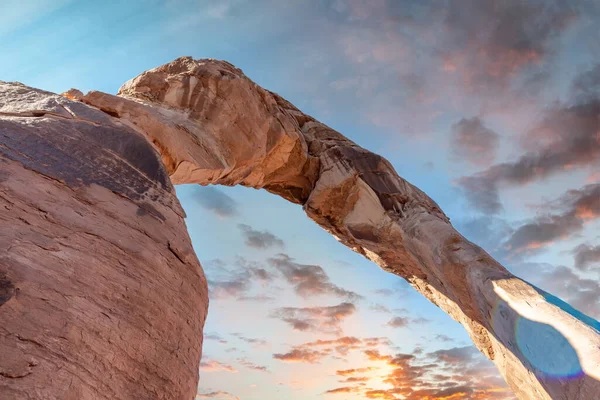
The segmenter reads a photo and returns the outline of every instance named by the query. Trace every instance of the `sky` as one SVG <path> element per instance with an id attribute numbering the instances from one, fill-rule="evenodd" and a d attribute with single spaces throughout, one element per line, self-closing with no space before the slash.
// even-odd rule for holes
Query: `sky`
<path id="1" fill-rule="evenodd" d="M 134 0 L 130 1 L 40 0 L 2 0 L 0 6 L 0 78 L 60 93 L 71 88 L 115 93 L 126 80 L 180 56 L 225 59 L 243 70 L 249 77 L 366 148 L 387 158 L 401 175 L 436 200 L 462 234 L 484 248 L 512 272 L 563 299 L 593 318 L 600 318 L 600 3 L 594 0 L 217 0 Z M 303 215 L 302 208 L 262 191 L 240 187 L 184 186 L 176 189 L 187 214 L 186 223 L 209 282 L 210 300 L 197 399 L 333 399 L 508 399 L 512 396 L 493 366 L 472 345 L 462 327 L 403 282 L 340 244 Z"/>

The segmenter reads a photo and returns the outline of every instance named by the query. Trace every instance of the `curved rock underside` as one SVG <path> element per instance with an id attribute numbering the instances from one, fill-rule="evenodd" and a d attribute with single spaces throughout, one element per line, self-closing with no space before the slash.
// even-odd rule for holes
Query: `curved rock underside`
<path id="1" fill-rule="evenodd" d="M 12 83 L 0 84 L 0 398 L 83 399 L 192 399 L 196 392 L 203 328 L 208 302 L 206 280 L 192 248 L 172 185 L 185 183 L 235 185 L 263 188 L 303 207 L 308 216 L 345 245 L 402 278 L 464 326 L 476 346 L 493 362 L 520 399 L 595 399 L 600 391 L 600 338 L 598 323 L 508 272 L 488 254 L 456 232 L 439 206 L 420 190 L 397 175 L 389 161 L 366 150 L 301 111 L 276 94 L 261 88 L 228 62 L 183 57 L 128 81 L 115 96 L 99 92 L 82 93 L 72 90 L 60 96 Z M 569 364 L 576 373 L 568 378 L 547 373 Z"/>

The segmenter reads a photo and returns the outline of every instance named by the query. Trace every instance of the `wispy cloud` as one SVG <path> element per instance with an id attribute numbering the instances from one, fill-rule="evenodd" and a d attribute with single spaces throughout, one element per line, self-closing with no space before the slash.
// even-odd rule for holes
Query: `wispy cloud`
<path id="1" fill-rule="evenodd" d="M 239 214 L 239 205 L 235 200 L 216 187 L 211 186 L 203 187 L 198 185 L 195 189 L 193 196 L 196 201 L 199 205 L 221 217 L 227 218 L 235 216 Z"/>
<path id="2" fill-rule="evenodd" d="M 590 269 L 595 266 L 600 266 L 600 245 L 595 246 L 591 246 L 587 244 L 582 244 L 573 249 L 573 253 L 575 257 L 575 267 L 581 270 L 586 270 Z"/>
<path id="3" fill-rule="evenodd" d="M 331 295 L 347 299 L 353 301 L 362 298 L 358 293 L 341 288 L 330 281 L 329 277 L 321 266 L 315 265 L 305 265 L 294 262 L 292 258 L 284 254 L 280 254 L 277 256 L 269 259 L 270 264 L 280 271 L 289 284 L 293 286 L 295 291 L 299 296 L 306 297 L 310 297 L 318 295 Z"/>
<path id="4" fill-rule="evenodd" d="M 238 224 L 238 227 L 241 231 L 245 239 L 245 244 L 249 247 L 257 249 L 266 249 L 274 247 L 278 247 L 280 248 L 284 247 L 284 242 L 279 238 L 273 234 L 267 231 L 261 231 L 255 230 L 248 225 L 244 224 Z"/>
<path id="5" fill-rule="evenodd" d="M 292 307 L 285 307 L 276 309 L 271 315 L 283 321 L 289 325 L 295 330 L 300 331 L 320 332 L 327 334 L 334 334 L 338 335 L 342 333 L 341 325 L 344 320 L 352 315 L 356 312 L 356 308 L 354 304 L 345 302 L 334 306 L 322 307 L 306 307 L 302 308 Z"/>
<path id="6" fill-rule="evenodd" d="M 567 238 L 583 229 L 585 223 L 600 217 L 600 184 L 587 185 L 581 189 L 569 191 L 554 202 L 556 208 L 564 209 L 561 213 L 540 216 L 516 229 L 505 243 L 503 248 L 513 254 L 534 251 L 549 245 L 558 240 Z"/>
<path id="7" fill-rule="evenodd" d="M 200 363 L 200 370 L 207 372 L 227 372 L 236 373 L 239 371 L 232 366 L 213 360 L 205 360 Z"/>
<path id="8" fill-rule="evenodd" d="M 473 164 L 481 166 L 485 166 L 493 163 L 496 157 L 496 152 L 499 146 L 499 140 L 500 136 L 497 133 L 485 126 L 481 119 L 476 117 L 468 119 L 463 118 L 452 126 L 452 137 L 450 138 L 452 150 L 455 159 L 467 161 Z"/>

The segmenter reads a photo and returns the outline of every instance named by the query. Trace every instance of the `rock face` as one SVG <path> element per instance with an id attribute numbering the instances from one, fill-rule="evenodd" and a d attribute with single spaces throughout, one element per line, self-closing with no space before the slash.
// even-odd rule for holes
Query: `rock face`
<path id="1" fill-rule="evenodd" d="M 1 140 L 16 148 L 6 158 L 15 175 L 47 174 L 62 196 L 59 210 L 55 194 L 28 192 L 2 182 L 0 187 L 7 204 L 30 204 L 37 195 L 54 205 L 42 209 L 59 213 L 49 220 L 30 221 L 27 229 L 55 240 L 51 244 L 31 245 L 33 239 L 24 239 L 9 225 L 2 233 L 0 245 L 7 243 L 9 271 L 0 298 L 10 298 L 0 309 L 0 325 L 41 310 L 51 318 L 84 318 L 91 309 L 109 317 L 94 317 L 94 328 L 73 321 L 74 329 L 103 350 L 116 359 L 96 357 L 97 368 L 119 367 L 113 376 L 130 383 L 128 395 L 107 398 L 137 398 L 134 385 L 158 398 L 190 398 L 197 375 L 179 373 L 183 367 L 195 372 L 206 302 L 205 282 L 185 234 L 181 212 L 160 165 L 155 169 L 147 144 L 136 142 L 144 136 L 159 154 L 172 183 L 243 185 L 267 190 L 303 206 L 308 216 L 347 246 L 380 265 L 384 269 L 407 279 L 414 287 L 465 327 L 476 346 L 497 365 L 505 379 L 521 399 L 595 399 L 600 391 L 600 336 L 597 322 L 577 312 L 559 300 L 512 275 L 481 249 L 457 233 L 437 204 L 417 188 L 398 176 L 388 161 L 356 145 L 336 131 L 306 115 L 277 95 L 261 88 L 228 62 L 182 58 L 143 74 L 125 84 L 116 96 L 98 92 L 71 91 L 64 95 L 93 107 L 53 98 L 60 105 L 68 104 L 67 115 L 52 103 L 35 104 L 26 96 L 21 98 L 31 116 L 17 116 L 9 109 L 0 121 Z M 70 269 L 59 270 L 35 288 L 51 292 L 54 297 L 21 306 L 19 297 L 32 278 L 28 271 L 38 271 L 40 263 L 84 258 L 96 282 L 101 282 L 107 269 L 118 276 L 107 279 L 112 284 L 126 278 L 136 283 L 137 296 L 152 305 L 117 299 L 129 286 L 85 288 L 87 302 L 74 307 L 52 291 L 80 291 L 83 285 Z M 183 354 L 190 359 L 173 361 L 177 374 L 154 364 L 152 360 L 134 359 L 147 369 L 134 372 L 123 364 L 121 348 L 140 350 L 163 344 L 164 318 L 170 318 L 169 327 L 180 335 L 166 339 L 182 341 L 181 347 L 171 348 L 171 354 Z M 39 226 L 61 217 L 61 226 L 71 226 L 73 218 L 86 226 L 113 224 L 115 218 L 123 224 L 122 230 L 97 231 L 81 245 L 95 250 L 78 256 L 54 255 L 54 243 L 74 252 L 72 242 L 55 237 L 50 225 L 42 231 Z M 107 143 L 95 143 L 92 127 L 83 132 L 82 118 L 132 137 Z M 13 360 L 29 363 L 34 346 L 19 339 L 19 322 L 5 334 L 20 352 Z M 31 320 L 31 328 L 44 328 L 52 341 L 38 346 L 43 350 L 52 345 L 53 354 L 62 354 L 60 327 Z M 54 132 L 49 142 L 34 141 L 35 145 L 18 147 L 20 135 L 35 120 L 40 124 L 29 135 Z M 125 261 L 107 250 L 113 243 L 139 245 L 140 231 L 146 234 L 144 251 L 121 248 Z M 97 336 L 107 334 L 105 325 L 125 312 L 116 333 L 120 341 L 107 343 Z M 114 206 L 102 214 L 97 209 L 117 201 L 144 209 L 140 218 Z M 79 359 L 67 359 L 72 379 L 88 376 Z M 180 379 L 180 392 L 156 389 L 170 379 Z M 0 380 L 1 390 L 25 390 L 9 378 Z M 152 331 L 140 344 L 137 330 L 147 322 Z M 14 242 L 35 250 L 35 257 L 25 258 Z M 77 207 L 87 206 L 84 213 L 96 213 L 98 218 L 75 217 Z M 11 210 L 0 215 L 12 225 L 20 222 Z M 21 211 L 20 218 L 32 218 L 40 213 L 35 208 Z M 37 372 L 39 356 L 26 369 L 31 376 Z M 101 191 L 112 199 L 98 202 L 98 195 L 90 190 Z M 126 336 L 120 333 L 125 322 L 135 331 Z M 129 275 L 143 268 L 142 283 Z M 89 157 L 88 151 L 104 152 L 108 155 Z M 104 391 L 107 382 L 93 381 Z M 176 282 L 185 282 L 184 286 L 175 293 Z M 158 305 L 168 295 L 174 300 Z M 51 129 L 58 121 L 66 127 Z M 144 317 L 143 322 L 124 320 Z M 160 309 L 129 309 L 133 306 Z M 58 154 L 68 154 L 67 163 Z M 85 201 L 79 201 L 80 192 L 85 194 Z"/>
<path id="2" fill-rule="evenodd" d="M 202 342 L 202 331 L 208 304 L 206 280 L 192 248 L 183 219 L 184 215 L 159 155 L 144 138 L 113 117 L 79 102 L 17 84 L 0 82 L 0 399 L 191 399 L 195 396 Z"/>

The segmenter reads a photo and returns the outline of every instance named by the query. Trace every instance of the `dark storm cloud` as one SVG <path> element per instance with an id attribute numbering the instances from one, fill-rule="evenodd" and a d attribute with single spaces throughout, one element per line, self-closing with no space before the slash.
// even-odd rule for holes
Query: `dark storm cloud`
<path id="1" fill-rule="evenodd" d="M 600 184 L 585 185 L 581 190 L 570 190 L 557 201 L 555 206 L 564 210 L 560 213 L 540 216 L 516 229 L 504 245 L 505 250 L 513 254 L 527 252 L 545 247 L 557 240 L 566 238 L 583 230 L 584 222 L 600 218 Z"/>
<path id="2" fill-rule="evenodd" d="M 450 138 L 452 153 L 456 158 L 467 161 L 473 164 L 484 166 L 488 165 L 494 162 L 499 144 L 499 135 L 492 130 L 486 127 L 482 121 L 477 117 L 467 119 L 464 118 L 452 126 L 452 137 Z"/>
<path id="3" fill-rule="evenodd" d="M 272 317 L 279 319 L 291 326 L 294 330 L 301 331 L 321 332 L 327 334 L 341 334 L 342 330 L 341 325 L 344 320 L 356 312 L 356 307 L 351 303 L 346 302 L 335 306 L 323 307 L 307 307 L 303 308 L 289 307 L 278 308 L 272 313 Z"/>
<path id="4" fill-rule="evenodd" d="M 245 239 L 245 244 L 249 247 L 257 249 L 265 249 L 273 247 L 284 247 L 284 242 L 279 238 L 273 234 L 267 231 L 261 231 L 255 230 L 251 227 L 245 224 L 238 224 L 238 227 L 241 231 Z"/>
<path id="5" fill-rule="evenodd" d="M 575 267 L 581 270 L 586 270 L 590 269 L 594 266 L 600 266 L 600 245 L 595 246 L 591 246 L 586 244 L 582 244 L 577 247 L 572 251 L 575 257 Z"/>
<path id="6" fill-rule="evenodd" d="M 315 265 L 306 265 L 295 263 L 292 258 L 284 254 L 280 254 L 275 257 L 269 259 L 270 264 L 280 271 L 289 284 L 293 285 L 296 293 L 304 298 L 317 295 L 332 295 L 354 301 L 363 297 L 356 293 L 342 288 L 332 283 L 322 267 Z"/>
<path id="7" fill-rule="evenodd" d="M 194 199 L 203 207 L 221 217 L 231 217 L 239 214 L 238 204 L 234 199 L 215 187 L 211 186 L 204 187 L 200 186 L 196 186 L 194 193 Z"/>

